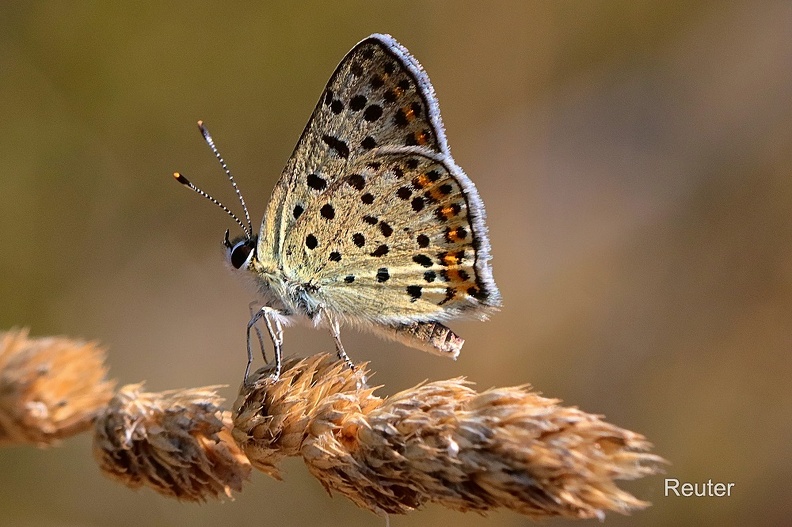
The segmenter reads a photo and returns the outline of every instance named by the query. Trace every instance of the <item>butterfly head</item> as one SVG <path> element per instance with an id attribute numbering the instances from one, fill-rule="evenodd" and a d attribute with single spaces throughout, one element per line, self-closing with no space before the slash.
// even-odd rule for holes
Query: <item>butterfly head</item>
<path id="1" fill-rule="evenodd" d="M 244 269 L 248 269 L 255 257 L 256 253 L 257 237 L 249 237 L 246 235 L 241 235 L 231 240 L 229 238 L 229 231 L 226 230 L 223 242 L 227 262 L 236 270 Z"/>

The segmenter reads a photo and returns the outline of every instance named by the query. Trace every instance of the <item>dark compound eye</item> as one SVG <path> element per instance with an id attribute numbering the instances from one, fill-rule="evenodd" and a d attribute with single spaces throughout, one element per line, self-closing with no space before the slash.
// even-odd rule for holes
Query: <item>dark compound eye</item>
<path id="1" fill-rule="evenodd" d="M 253 242 L 250 240 L 237 244 L 231 251 L 231 257 L 230 257 L 232 266 L 236 269 L 240 269 L 244 264 L 253 250 Z"/>

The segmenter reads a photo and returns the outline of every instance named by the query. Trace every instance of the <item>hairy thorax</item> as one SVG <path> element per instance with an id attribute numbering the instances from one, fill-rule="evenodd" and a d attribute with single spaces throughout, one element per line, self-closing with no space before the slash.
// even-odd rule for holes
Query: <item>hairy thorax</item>
<path id="1" fill-rule="evenodd" d="M 313 318 L 319 313 L 320 303 L 316 298 L 310 286 L 289 278 L 283 271 L 276 266 L 254 261 L 251 266 L 244 274 L 252 281 L 264 304 L 277 310 L 287 316 L 301 315 Z"/>

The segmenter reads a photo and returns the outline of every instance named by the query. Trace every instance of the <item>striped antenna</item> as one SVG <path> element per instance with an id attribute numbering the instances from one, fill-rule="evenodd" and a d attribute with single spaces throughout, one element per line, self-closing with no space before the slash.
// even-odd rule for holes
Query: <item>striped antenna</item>
<path id="1" fill-rule="evenodd" d="M 249 239 L 252 236 L 249 234 L 253 232 L 252 225 L 247 207 L 244 199 L 236 183 L 234 178 L 221 155 L 216 147 L 214 142 L 209 132 L 200 119 L 197 124 L 204 139 L 218 160 L 232 185 L 239 200 L 242 205 L 248 228 L 242 227 Z"/>

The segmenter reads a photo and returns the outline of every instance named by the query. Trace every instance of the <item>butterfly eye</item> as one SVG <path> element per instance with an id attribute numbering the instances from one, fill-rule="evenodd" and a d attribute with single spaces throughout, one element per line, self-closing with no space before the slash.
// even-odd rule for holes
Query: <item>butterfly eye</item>
<path id="1" fill-rule="evenodd" d="M 230 258 L 232 266 L 236 269 L 240 269 L 248 259 L 253 249 L 252 243 L 248 240 L 238 244 L 232 249 Z"/>

